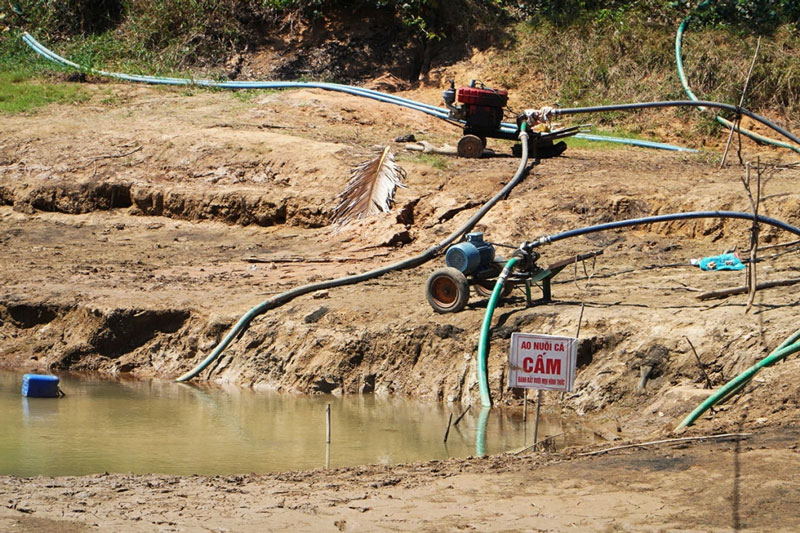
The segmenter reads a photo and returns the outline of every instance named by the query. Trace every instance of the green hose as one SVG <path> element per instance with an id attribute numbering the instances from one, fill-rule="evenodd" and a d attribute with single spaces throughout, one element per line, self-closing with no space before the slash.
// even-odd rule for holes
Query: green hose
<path id="1" fill-rule="evenodd" d="M 678 29 L 675 41 L 675 50 L 677 69 L 680 81 L 687 96 L 694 101 L 698 101 L 697 97 L 689 87 L 683 66 L 682 59 L 682 38 L 691 18 L 691 14 L 683 20 Z M 759 142 L 789 149 L 794 151 L 800 154 L 800 147 L 784 142 L 766 137 L 747 129 L 738 126 L 717 114 L 715 118 L 717 122 L 725 126 L 743 134 Z M 703 8 L 709 5 L 711 1 L 707 0 L 698 5 L 697 9 Z M 703 106 L 698 106 L 698 109 L 705 110 Z"/>
<path id="2" fill-rule="evenodd" d="M 519 257 L 512 257 L 505 265 L 501 273 L 498 278 L 487 306 L 482 325 L 478 349 L 477 373 L 482 407 L 486 408 L 490 408 L 492 404 L 488 383 L 487 370 L 487 364 L 489 345 L 489 335 L 493 313 L 501 294 L 503 290 L 503 286 L 513 267 L 519 261 Z"/>
<path id="3" fill-rule="evenodd" d="M 487 407 L 483 407 L 479 414 L 476 431 L 475 455 L 478 457 L 486 457 L 486 432 L 488 419 L 491 409 Z"/>
<path id="4" fill-rule="evenodd" d="M 737 376 L 726 384 L 706 400 L 687 416 L 675 429 L 678 429 L 692 425 L 703 413 L 715 405 L 724 401 L 731 397 L 749 382 L 758 371 L 773 364 L 794 353 L 800 351 L 800 329 L 788 338 L 775 350 L 768 356 L 746 370 Z"/>

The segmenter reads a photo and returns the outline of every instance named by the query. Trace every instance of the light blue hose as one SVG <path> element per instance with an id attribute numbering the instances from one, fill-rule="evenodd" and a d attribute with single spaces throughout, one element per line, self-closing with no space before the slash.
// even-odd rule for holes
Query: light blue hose
<path id="1" fill-rule="evenodd" d="M 22 37 L 25 43 L 38 54 L 60 65 L 96 75 L 118 79 L 124 81 L 162 85 L 177 85 L 181 86 L 192 85 L 211 88 L 236 89 L 271 89 L 314 88 L 339 92 L 369 98 L 419 111 L 443 120 L 451 120 L 447 109 L 385 93 L 360 87 L 339 84 L 319 82 L 233 81 L 219 81 L 185 78 L 176 78 L 125 74 L 84 67 L 62 57 L 45 47 L 25 31 Z M 594 135 L 577 134 L 576 137 L 588 140 L 625 144 L 642 147 L 675 151 L 695 151 L 690 149 L 663 143 L 623 138 Z M 515 134 L 519 131 L 515 124 L 503 122 L 500 129 L 503 133 Z"/>

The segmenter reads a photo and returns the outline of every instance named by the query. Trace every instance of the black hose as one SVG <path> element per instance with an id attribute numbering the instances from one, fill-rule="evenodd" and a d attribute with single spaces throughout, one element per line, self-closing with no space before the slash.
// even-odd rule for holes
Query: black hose
<path id="1" fill-rule="evenodd" d="M 638 109 L 672 107 L 695 107 L 699 106 L 712 107 L 728 110 L 738 114 L 747 116 L 781 134 L 796 143 L 800 145 L 800 138 L 774 123 L 763 117 L 741 107 L 723 103 L 707 101 L 690 101 L 664 101 L 610 105 L 575 108 L 556 108 L 550 112 L 556 116 L 573 114 L 590 113 L 613 111 L 622 111 Z"/>
<path id="2" fill-rule="evenodd" d="M 742 212 L 728 211 L 704 211 L 700 212 L 674 213 L 612 222 L 570 230 L 549 236 L 544 236 L 523 245 L 528 250 L 546 244 L 565 239 L 602 231 L 638 225 L 678 220 L 704 218 L 729 218 L 750 220 L 774 226 L 800 236 L 800 228 L 774 218 Z"/>
<path id="3" fill-rule="evenodd" d="M 254 318 L 270 310 L 278 307 L 300 296 L 316 291 L 354 284 L 379 277 L 390 272 L 414 268 L 429 261 L 438 255 L 440 251 L 462 235 L 470 231 L 485 214 L 499 201 L 509 194 L 513 188 L 521 182 L 528 172 L 528 135 L 523 126 L 520 136 L 522 147 L 522 155 L 518 169 L 507 185 L 488 201 L 463 225 L 438 244 L 429 248 L 421 254 L 390 265 L 359 274 L 301 286 L 279 294 L 266 300 L 254 307 L 243 316 L 239 320 L 222 340 L 206 358 L 193 369 L 176 379 L 179 382 L 186 381 L 196 376 L 218 357 L 237 336 L 244 332 Z"/>

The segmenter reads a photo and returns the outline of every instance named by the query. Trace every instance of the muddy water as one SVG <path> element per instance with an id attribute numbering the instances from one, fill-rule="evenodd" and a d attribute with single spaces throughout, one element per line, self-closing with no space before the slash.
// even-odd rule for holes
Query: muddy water
<path id="1" fill-rule="evenodd" d="M 299 396 L 238 390 L 202 389 L 188 385 L 157 381 L 114 381 L 82 376 L 60 376 L 65 397 L 58 399 L 21 397 L 22 374 L 0 371 L 0 473 L 22 476 L 80 475 L 105 472 L 161 473 L 170 474 L 224 474 L 294 470 L 343 466 L 373 463 L 394 463 L 447 458 L 506 451 L 532 443 L 533 423 L 529 423 L 525 434 L 520 414 L 493 411 L 482 428 L 479 413 L 468 412 L 456 429 L 452 427 L 446 444 L 442 442 L 450 413 L 461 414 L 453 407 L 394 398 L 384 399 L 371 396 Z M 539 437 L 564 433 L 564 423 L 556 417 L 543 417 L 539 431 Z M 332 433 L 330 448 L 326 447 L 326 405 L 331 404 Z"/>

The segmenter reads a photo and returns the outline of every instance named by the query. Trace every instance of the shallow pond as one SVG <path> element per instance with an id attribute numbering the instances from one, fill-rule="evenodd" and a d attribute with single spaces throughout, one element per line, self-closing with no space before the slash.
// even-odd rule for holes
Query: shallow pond
<path id="1" fill-rule="evenodd" d="M 443 440 L 451 412 L 455 421 L 461 407 L 371 396 L 304 396 L 258 392 L 234 388 L 210 389 L 164 381 L 113 381 L 96 377 L 60 375 L 64 398 L 26 398 L 21 395 L 22 373 L 0 371 L 0 474 L 60 476 L 108 472 L 183 474 L 209 474 L 256 473 L 376 463 L 396 463 L 498 453 L 533 443 L 533 409 L 524 433 L 521 413 L 493 410 L 487 417 L 471 409 L 456 427 L 451 427 L 446 445 Z M 539 428 L 539 438 L 565 433 L 565 424 L 557 417 L 543 416 Z M 331 445 L 326 445 L 326 405 L 331 404 Z"/>

